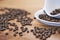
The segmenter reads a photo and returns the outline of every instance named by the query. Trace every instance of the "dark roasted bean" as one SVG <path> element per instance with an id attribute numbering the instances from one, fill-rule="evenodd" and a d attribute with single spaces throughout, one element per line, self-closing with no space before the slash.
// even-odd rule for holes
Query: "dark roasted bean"
<path id="1" fill-rule="evenodd" d="M 33 29 L 29 30 L 32 32 L 33 32 Z"/>
<path id="2" fill-rule="evenodd" d="M 29 31 L 26 32 L 29 33 Z"/>
<path id="3" fill-rule="evenodd" d="M 14 29 L 13 32 L 14 32 L 18 31 Z"/>
<path id="4" fill-rule="evenodd" d="M 22 32 L 26 32 L 28 29 L 29 28 L 24 28 L 23 27 Z"/>
<path id="5" fill-rule="evenodd" d="M 15 27 L 15 30 L 18 30 L 18 27 Z"/>
<path id="6" fill-rule="evenodd" d="M 15 32 L 15 34 L 18 34 L 20 32 Z"/>
<path id="7" fill-rule="evenodd" d="M 15 37 L 18 35 L 14 34 L 12 35 Z"/>
<path id="8" fill-rule="evenodd" d="M 34 19 L 36 19 L 35 16 Z"/>
<path id="9" fill-rule="evenodd" d="M 5 35 L 8 35 L 8 33 L 5 33 Z"/>
<path id="10" fill-rule="evenodd" d="M 1 25 L 0 27 L 0 31 L 5 31 L 6 30 L 5 26 Z"/>
<path id="11" fill-rule="evenodd" d="M 23 36 L 23 33 L 21 32 L 19 32 L 19 36 Z"/>

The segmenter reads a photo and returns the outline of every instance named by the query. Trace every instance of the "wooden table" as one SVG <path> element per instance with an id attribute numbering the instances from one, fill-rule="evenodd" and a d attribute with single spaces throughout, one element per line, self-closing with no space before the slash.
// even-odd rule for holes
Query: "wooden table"
<path id="1" fill-rule="evenodd" d="M 1 1 L 0 2 L 0 7 L 4 7 L 13 8 L 17 8 L 26 10 L 32 14 L 30 15 L 32 19 L 34 17 L 34 13 L 38 10 L 42 9 L 44 4 L 44 0 L 3 0 Z M 34 35 L 31 33 L 28 34 L 26 33 L 25 32 L 23 37 L 18 37 L 20 36 L 14 37 L 12 36 L 13 32 L 6 31 L 3 33 L 8 32 L 11 34 L 8 36 L 4 36 L 4 33 L 1 37 L 3 36 L 3 38 L 6 38 L 3 40 L 7 39 L 5 40 L 38 40 L 40 39 L 36 39 Z M 49 27 L 47 26 L 42 24 L 36 20 L 34 19 L 32 23 L 34 25 L 30 26 L 25 26 L 29 28 L 29 30 L 33 28 L 34 26 L 45 27 Z M 49 38 L 46 40 L 60 40 L 60 35 L 58 34 L 54 34 L 56 35 L 53 35 Z M 22 26 L 20 24 L 15 21 L 17 20 L 15 20 L 11 22 L 16 22 L 17 25 Z M 1 39 L 0 38 L 0 40 L 1 40 Z"/>

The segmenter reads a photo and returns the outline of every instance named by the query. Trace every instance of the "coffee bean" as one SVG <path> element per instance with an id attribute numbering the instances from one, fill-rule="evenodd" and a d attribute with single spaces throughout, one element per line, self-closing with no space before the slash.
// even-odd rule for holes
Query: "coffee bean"
<path id="1" fill-rule="evenodd" d="M 1 25 L 0 26 L 0 31 L 5 31 L 6 30 L 5 26 Z"/>
<path id="2" fill-rule="evenodd" d="M 14 29 L 13 32 L 14 32 L 18 31 Z"/>
<path id="3" fill-rule="evenodd" d="M 15 30 L 18 30 L 18 26 L 17 27 L 16 25 Z"/>
<path id="4" fill-rule="evenodd" d="M 25 27 L 20 27 L 20 29 L 23 29 Z"/>
<path id="5" fill-rule="evenodd" d="M 20 32 L 15 32 L 15 34 L 18 34 Z"/>
<path id="6" fill-rule="evenodd" d="M 23 36 L 21 33 L 19 36 Z"/>
<path id="7" fill-rule="evenodd" d="M 29 31 L 26 32 L 29 33 Z"/>
<path id="8" fill-rule="evenodd" d="M 15 26 L 17 24 L 13 23 L 10 23 L 10 26 Z"/>
<path id="9" fill-rule="evenodd" d="M 19 32 L 19 34 L 22 34 L 24 32 Z"/>
<path id="10" fill-rule="evenodd" d="M 5 35 L 8 35 L 8 33 L 5 33 Z"/>
<path id="11" fill-rule="evenodd" d="M 24 28 L 20 31 L 25 32 L 29 29 L 28 28 Z"/>
<path id="12" fill-rule="evenodd" d="M 12 35 L 15 37 L 18 35 L 14 34 Z"/>
<path id="13" fill-rule="evenodd" d="M 35 16 L 34 19 L 36 19 Z"/>
<path id="14" fill-rule="evenodd" d="M 29 30 L 32 32 L 33 32 L 33 29 Z"/>
<path id="15" fill-rule="evenodd" d="M 34 36 L 36 36 L 36 32 L 34 31 L 32 32 Z"/>
<path id="16" fill-rule="evenodd" d="M 41 36 L 38 34 L 36 34 L 36 38 L 39 38 Z"/>
<path id="17" fill-rule="evenodd" d="M 19 36 L 23 36 L 23 32 L 19 32 Z"/>

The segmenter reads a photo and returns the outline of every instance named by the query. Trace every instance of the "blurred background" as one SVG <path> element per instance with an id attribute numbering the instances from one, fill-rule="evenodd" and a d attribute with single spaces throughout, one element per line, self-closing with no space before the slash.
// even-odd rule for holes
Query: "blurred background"
<path id="1" fill-rule="evenodd" d="M 12 8 L 10 7 L 14 8 L 18 8 L 27 10 L 31 12 L 32 13 L 33 13 L 38 10 L 42 8 L 43 8 L 44 2 L 44 0 L 1 0 L 0 3 L 0 7 L 8 7 Z"/>

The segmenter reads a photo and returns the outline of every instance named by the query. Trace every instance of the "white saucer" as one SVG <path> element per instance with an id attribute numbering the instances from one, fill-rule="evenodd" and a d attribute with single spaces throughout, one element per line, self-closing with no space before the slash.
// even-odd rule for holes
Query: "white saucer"
<path id="1" fill-rule="evenodd" d="M 46 25 L 53 26 L 57 26 L 55 27 L 60 26 L 60 22 L 53 22 L 44 20 L 39 18 L 39 15 L 44 14 L 45 14 L 44 11 L 44 9 L 40 9 L 42 10 L 38 10 L 35 14 L 34 16 L 35 16 L 37 20 L 38 20 L 42 23 Z"/>

